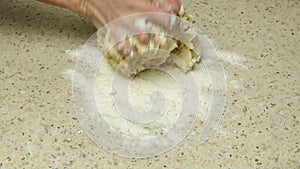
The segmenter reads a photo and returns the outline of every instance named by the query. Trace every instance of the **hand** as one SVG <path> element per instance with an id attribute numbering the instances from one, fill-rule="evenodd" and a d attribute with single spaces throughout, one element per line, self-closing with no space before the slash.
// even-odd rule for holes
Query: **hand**
<path id="1" fill-rule="evenodd" d="M 180 4 L 179 0 L 79 0 L 79 2 L 75 8 L 71 8 L 70 10 L 79 14 L 90 18 L 97 29 L 119 18 L 130 15 L 136 13 L 154 12 L 167 14 L 169 15 L 151 15 L 149 19 L 150 21 L 162 26 L 168 28 L 171 23 L 171 18 L 169 14 L 174 14 L 175 15 L 179 12 L 180 8 Z M 116 42 L 118 50 L 122 53 L 126 53 L 125 50 L 132 50 L 131 47 L 124 38 L 125 32 L 130 32 L 127 34 L 139 34 L 134 36 L 142 43 L 147 43 L 151 36 L 148 34 L 143 34 L 142 31 L 135 27 L 134 21 L 131 20 L 129 21 L 125 19 L 126 21 L 113 26 L 109 28 L 113 32 L 112 37 L 115 42 Z"/>
<path id="2" fill-rule="evenodd" d="M 125 16 L 136 13 L 144 13 L 148 12 L 161 13 L 158 15 L 154 15 L 148 16 L 147 20 L 163 26 L 161 27 L 170 28 L 172 24 L 172 19 L 170 14 L 177 14 L 180 9 L 180 4 L 179 0 L 37 0 L 46 3 L 53 5 L 69 9 L 70 10 L 81 15 L 88 16 L 93 22 L 96 28 L 98 28 L 119 18 Z M 112 29 L 113 33 L 114 31 L 113 38 L 115 42 L 121 42 L 124 35 L 124 30 L 128 32 L 135 35 L 140 42 L 145 43 L 149 41 L 150 36 L 147 34 L 142 34 L 142 31 L 135 27 L 135 21 L 132 21 L 132 17 L 123 22 L 115 24 Z M 126 49 L 126 43 L 124 40 L 122 43 L 118 44 L 118 48 Z"/>
<path id="3" fill-rule="evenodd" d="M 129 15 L 135 13 L 151 12 L 168 13 L 178 13 L 180 8 L 180 4 L 179 0 L 80 0 L 79 10 L 77 10 L 79 14 L 87 16 L 92 19 L 92 20 L 97 29 L 98 28 L 118 18 Z M 165 23 L 165 18 L 157 18 L 157 23 Z"/>

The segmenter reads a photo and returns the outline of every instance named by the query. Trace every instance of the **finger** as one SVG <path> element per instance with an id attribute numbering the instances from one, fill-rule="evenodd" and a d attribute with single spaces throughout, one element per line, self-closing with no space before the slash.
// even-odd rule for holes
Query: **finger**
<path id="1" fill-rule="evenodd" d="M 138 39 L 138 41 L 144 44 L 146 44 L 150 41 L 151 37 L 152 36 L 148 33 L 142 33 L 134 36 Z"/>
<path id="2" fill-rule="evenodd" d="M 101 28 L 103 25 L 98 21 L 94 19 L 92 19 L 92 22 L 95 27 L 97 30 Z"/>
<path id="3" fill-rule="evenodd" d="M 163 2 L 163 6 L 167 6 L 168 8 L 166 9 L 170 9 L 171 12 L 177 14 L 178 14 L 178 13 L 180 9 L 181 5 L 179 0 L 164 0 Z"/>
<path id="4" fill-rule="evenodd" d="M 161 26 L 168 31 L 171 31 L 177 28 L 175 27 L 178 26 L 180 22 L 180 18 L 173 14 L 172 15 L 167 13 L 152 12 L 150 13 L 145 14 L 148 21 L 149 21 Z"/>
<path id="5" fill-rule="evenodd" d="M 150 35 L 147 31 L 146 28 L 146 19 L 144 15 L 145 14 L 135 14 L 125 18 L 122 21 L 122 22 L 124 26 L 128 31 L 128 35 L 130 35 L 134 37 L 141 43 L 145 44 L 149 42 L 151 36 Z"/>
<path id="6" fill-rule="evenodd" d="M 129 41 L 126 39 L 122 41 L 117 44 L 117 48 L 120 53 L 124 56 L 128 56 L 130 54 L 131 50 L 132 50 L 130 44 L 129 46 Z"/>
<path id="7" fill-rule="evenodd" d="M 162 9 L 160 10 L 167 13 L 173 13 L 177 14 L 179 12 L 180 8 L 180 4 L 179 0 L 152 0 L 151 5 L 153 7 Z"/>
<path id="8" fill-rule="evenodd" d="M 146 32 L 148 31 L 144 30 L 143 30 L 136 25 L 136 19 L 135 21 L 129 22 L 127 24 L 127 29 L 129 30 L 130 34 L 137 38 L 138 41 L 144 44 L 148 43 L 150 39 L 150 34 Z M 135 23 L 132 23 L 133 22 Z"/>
<path id="9" fill-rule="evenodd" d="M 125 28 L 125 25 L 124 25 L 120 23 L 114 22 L 107 25 L 106 26 L 106 27 L 110 33 L 110 40 L 112 43 L 112 47 L 116 47 L 118 51 L 119 52 L 124 55 L 127 55 L 130 50 L 130 47 L 127 38 L 128 32 Z"/>
<path id="10" fill-rule="evenodd" d="M 111 35 L 115 44 L 126 39 L 126 38 L 129 33 L 129 32 L 126 27 L 126 24 L 124 24 L 120 21 L 115 21 L 113 22 L 112 22 L 106 25 L 106 27 L 111 33 Z"/>

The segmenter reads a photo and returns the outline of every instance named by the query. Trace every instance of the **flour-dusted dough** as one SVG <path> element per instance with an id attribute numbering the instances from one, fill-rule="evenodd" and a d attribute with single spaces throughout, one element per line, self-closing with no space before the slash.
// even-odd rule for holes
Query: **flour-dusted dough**
<path id="1" fill-rule="evenodd" d="M 191 23 L 193 19 L 191 15 L 187 14 L 182 6 L 178 16 L 183 20 L 180 23 L 180 30 L 173 35 L 168 33 L 161 27 L 151 22 L 147 22 L 146 19 L 140 18 L 136 21 L 136 26 L 147 30 L 145 32 L 153 32 L 150 42 L 147 44 L 142 44 L 133 36 L 127 37 L 126 42 L 131 46 L 129 53 L 125 54 L 119 52 L 117 48 L 111 39 L 113 32 L 108 29 L 106 33 L 98 32 L 98 44 L 105 53 L 105 57 L 112 67 L 118 70 L 122 74 L 129 77 L 134 76 L 146 69 L 154 67 L 158 67 L 164 64 L 175 66 L 186 72 L 192 70 L 194 64 L 200 60 L 199 41 L 196 32 L 190 24 L 184 24 L 187 23 Z M 178 18 L 174 16 L 172 19 L 176 20 Z M 135 53 L 131 50 L 135 49 Z"/>

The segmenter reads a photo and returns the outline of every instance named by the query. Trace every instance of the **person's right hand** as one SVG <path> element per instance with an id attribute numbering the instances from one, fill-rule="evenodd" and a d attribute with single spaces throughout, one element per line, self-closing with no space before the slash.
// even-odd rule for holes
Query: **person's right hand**
<path id="1" fill-rule="evenodd" d="M 121 17 L 136 13 L 152 12 L 167 13 L 174 14 L 178 13 L 180 8 L 180 4 L 179 0 L 81 0 L 78 12 L 82 15 L 88 16 L 93 21 L 94 25 L 98 28 L 112 21 Z M 168 18 L 156 18 L 156 22 L 164 24 Z M 129 27 L 133 25 L 127 25 Z"/>
<path id="2" fill-rule="evenodd" d="M 180 9 L 180 4 L 179 0 L 81 0 L 80 4 L 77 9 L 72 10 L 82 15 L 86 16 L 90 18 L 94 24 L 96 28 L 99 28 L 121 17 L 122 17 L 137 13 L 153 12 L 158 13 L 172 14 L 176 15 Z M 142 31 L 135 27 L 135 24 L 131 22 L 125 22 L 118 25 L 119 28 L 114 28 L 113 33 L 114 31 L 113 37 L 116 42 L 123 40 L 119 38 L 124 37 L 124 32 L 120 31 L 120 29 L 126 29 L 130 33 L 137 34 Z M 157 15 L 148 19 L 153 22 L 166 28 L 171 21 L 170 15 Z M 145 34 L 141 34 L 136 36 L 140 42 L 145 43 L 149 41 L 149 35 Z M 126 44 L 123 42 L 118 45 L 119 49 L 125 48 Z"/>

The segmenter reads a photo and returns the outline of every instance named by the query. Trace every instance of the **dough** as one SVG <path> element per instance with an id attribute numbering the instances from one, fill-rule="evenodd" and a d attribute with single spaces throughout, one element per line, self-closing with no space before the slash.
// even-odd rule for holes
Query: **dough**
<path id="1" fill-rule="evenodd" d="M 142 71 L 151 68 L 157 68 L 165 64 L 174 66 L 179 68 L 185 72 L 192 70 L 194 64 L 200 61 L 199 41 L 196 32 L 193 28 L 192 24 L 193 17 L 187 14 L 181 6 L 178 19 L 175 15 L 170 24 L 174 26 L 174 22 L 177 21 L 176 30 L 171 33 L 151 22 L 147 22 L 145 18 L 138 18 L 135 23 L 136 26 L 146 32 L 151 32 L 151 41 L 147 44 L 142 44 L 133 36 L 127 36 L 125 40 L 129 47 L 125 54 L 118 51 L 111 37 L 113 33 L 109 28 L 105 32 L 98 32 L 98 43 L 104 53 L 107 60 L 113 68 L 118 70 L 122 74 L 129 77 L 135 76 Z M 178 23 L 179 17 L 180 21 Z"/>

